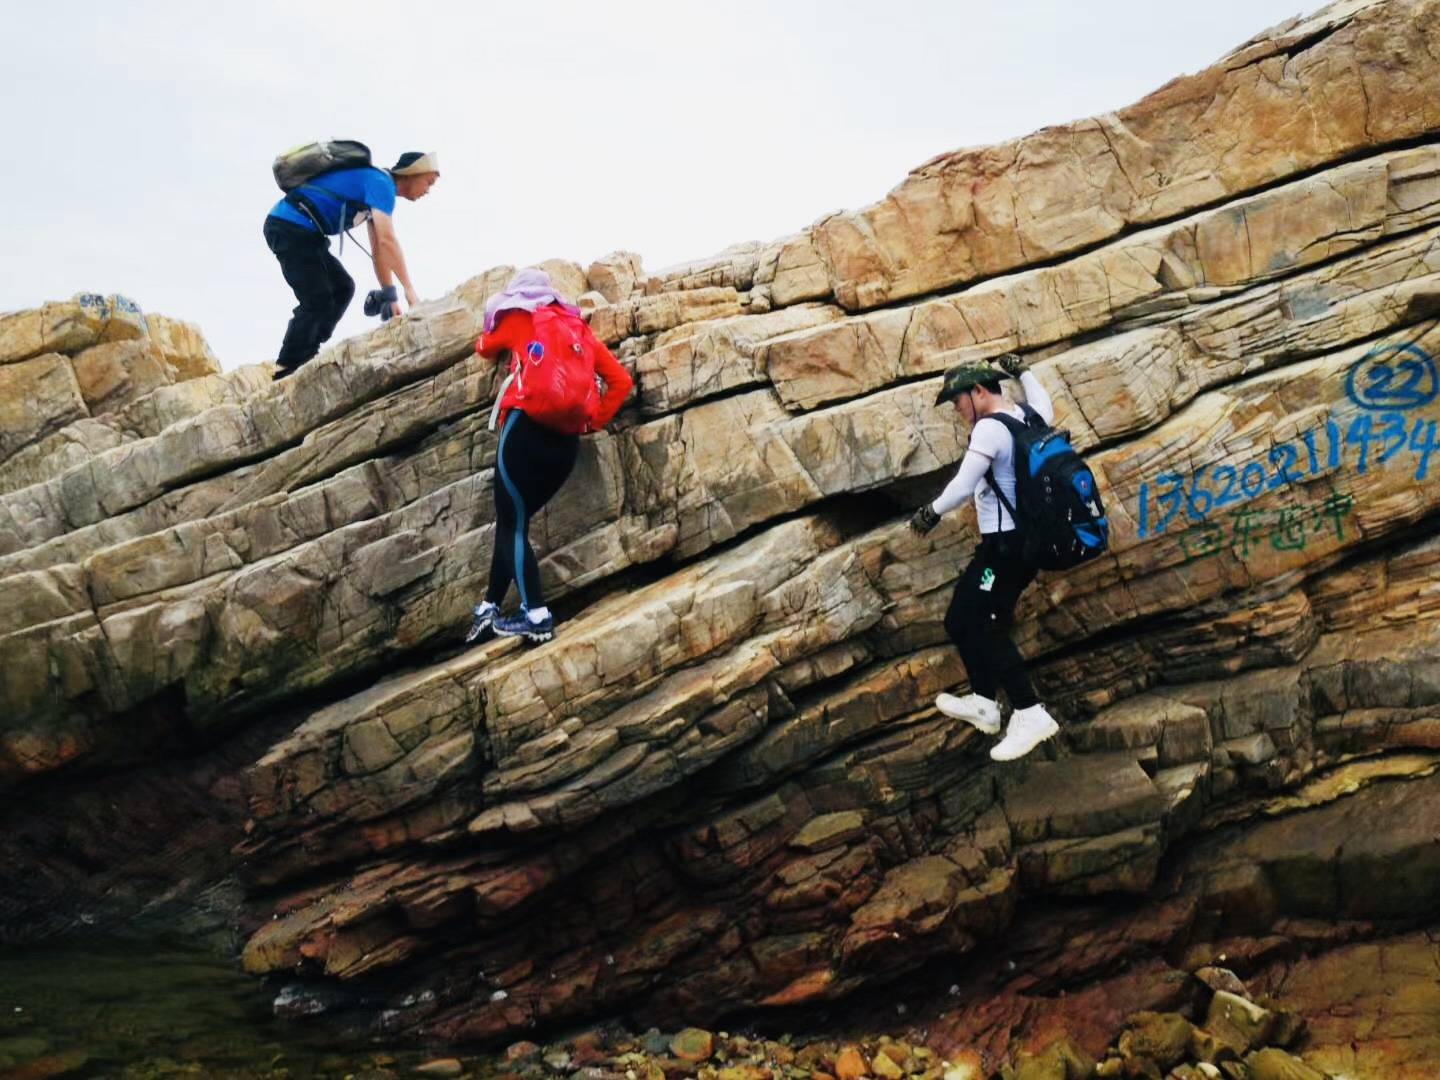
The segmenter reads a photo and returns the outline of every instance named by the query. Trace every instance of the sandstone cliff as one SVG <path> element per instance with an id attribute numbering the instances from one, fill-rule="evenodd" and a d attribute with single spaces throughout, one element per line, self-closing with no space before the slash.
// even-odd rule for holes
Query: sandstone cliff
<path id="1" fill-rule="evenodd" d="M 1274 30 L 1122 111 L 927 162 L 876 205 L 654 276 L 631 255 L 549 267 L 636 376 L 637 394 L 610 433 L 586 439 L 575 477 L 533 530 L 563 627 L 549 646 L 456 646 L 489 564 L 494 370 L 471 353 L 484 301 L 510 274 L 499 267 L 270 386 L 257 371 L 151 388 L 132 363 L 123 402 L 81 377 L 104 332 L 61 342 L 59 306 L 0 318 L 0 379 L 63 384 L 0 430 L 0 781 L 13 796 L 7 858 L 50 881 L 0 908 L 9 936 L 21 937 L 78 877 L 23 803 L 62 813 L 72 792 L 197 754 L 214 775 L 176 801 L 177 815 L 214 813 L 245 894 L 237 915 L 246 970 L 364 988 L 390 1030 L 483 1040 L 612 1013 L 706 1021 L 738 1010 L 825 1003 L 945 956 L 957 977 L 950 1028 L 969 1041 L 1024 1039 L 1035 1000 L 1104 973 L 1197 968 L 1224 951 L 1262 963 L 1328 944 L 1432 925 L 1440 898 L 1439 486 L 1440 452 L 1440 0 L 1345 1 Z M 962 431 L 931 402 L 946 365 L 1011 349 L 1026 352 L 1102 482 L 1113 532 L 1112 554 L 1028 592 L 1018 632 L 1048 700 L 1069 719 L 1062 746 L 1012 767 L 992 765 L 984 741 L 933 712 L 933 695 L 964 680 L 939 621 L 974 534 L 973 516 L 916 539 L 903 521 L 962 454 Z"/>

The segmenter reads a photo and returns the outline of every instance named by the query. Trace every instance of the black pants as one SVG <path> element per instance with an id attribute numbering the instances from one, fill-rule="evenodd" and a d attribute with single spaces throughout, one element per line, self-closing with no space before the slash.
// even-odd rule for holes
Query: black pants
<path id="1" fill-rule="evenodd" d="M 266 218 L 263 232 L 267 244 L 278 260 L 284 276 L 298 300 L 276 360 L 283 367 L 296 367 L 314 357 L 323 343 L 328 340 L 353 297 L 355 285 L 339 260 L 329 252 L 329 240 L 317 231 L 272 216 Z"/>
<path id="2" fill-rule="evenodd" d="M 515 408 L 507 415 L 500 434 L 494 486 L 496 525 L 490 577 L 485 599 L 499 606 L 513 581 L 518 585 L 522 607 L 528 610 L 544 606 L 537 561 L 528 539 L 528 519 L 546 504 L 561 488 L 573 469 L 578 454 L 579 436 L 556 432 L 536 422 Z"/>
<path id="3" fill-rule="evenodd" d="M 1022 657 L 1010 637 L 1014 611 L 1020 595 L 1035 577 L 1036 571 L 1021 560 L 1018 533 L 1010 532 L 985 534 L 957 585 L 944 620 L 945 630 L 959 651 L 974 693 L 994 700 L 1003 687 L 1013 709 L 1026 708 L 1038 703 Z"/>

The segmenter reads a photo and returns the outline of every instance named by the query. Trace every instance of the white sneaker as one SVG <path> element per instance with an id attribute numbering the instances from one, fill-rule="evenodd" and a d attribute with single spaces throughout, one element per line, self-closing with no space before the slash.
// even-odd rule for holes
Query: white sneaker
<path id="1" fill-rule="evenodd" d="M 936 699 L 936 707 L 940 712 L 949 717 L 965 721 L 984 734 L 991 735 L 999 734 L 1001 728 L 1001 714 L 997 703 L 993 700 L 974 693 L 959 697 L 943 692 Z"/>
<path id="2" fill-rule="evenodd" d="M 989 751 L 991 758 L 996 761 L 1009 761 L 1023 757 L 1041 743 L 1057 734 L 1060 727 L 1041 703 L 1027 708 L 1014 711 L 1011 716 L 1008 729 L 1003 739 Z"/>

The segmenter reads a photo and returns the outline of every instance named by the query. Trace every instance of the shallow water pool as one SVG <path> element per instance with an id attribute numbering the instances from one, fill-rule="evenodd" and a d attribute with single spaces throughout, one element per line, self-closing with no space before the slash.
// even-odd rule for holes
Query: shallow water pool
<path id="1" fill-rule="evenodd" d="M 224 958 L 191 947 L 161 944 L 93 942 L 0 952 L 0 1080 L 36 1080 L 52 1076 L 146 1080 L 153 1077 L 281 1078 L 355 1077 L 370 1080 L 409 1073 L 416 1065 L 436 1057 L 410 1048 L 389 1049 L 357 1035 L 347 1039 L 332 1029 L 277 1019 L 270 1008 L 271 995 Z"/>

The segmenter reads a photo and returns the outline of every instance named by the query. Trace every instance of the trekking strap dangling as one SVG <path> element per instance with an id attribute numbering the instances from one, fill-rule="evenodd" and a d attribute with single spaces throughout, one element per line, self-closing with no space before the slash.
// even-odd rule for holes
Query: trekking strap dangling
<path id="1" fill-rule="evenodd" d="M 512 372 L 505 377 L 497 391 L 495 400 L 491 412 L 488 425 L 488 429 L 492 431 L 496 429 L 498 415 L 504 395 L 516 376 Z"/>
<path id="2" fill-rule="evenodd" d="M 354 237 L 350 226 L 346 224 L 347 218 L 348 201 L 334 191 L 319 184 L 308 182 L 295 189 L 296 193 L 306 187 L 314 188 L 336 199 L 340 205 L 339 215 L 337 219 L 337 233 L 339 237 L 338 243 L 337 256 L 343 256 L 344 242 L 346 237 L 368 257 L 373 258 L 372 253 Z M 306 200 L 297 197 L 292 203 L 305 213 L 324 236 L 326 230 L 317 213 Z"/>
<path id="3" fill-rule="evenodd" d="M 372 253 L 354 237 L 351 231 L 347 229 L 344 234 L 349 237 L 352 243 L 357 247 L 368 257 L 373 258 Z"/>
<path id="4" fill-rule="evenodd" d="M 512 364 L 511 369 L 497 390 L 489 419 L 488 429 L 492 431 L 496 429 L 498 415 L 506 392 L 515 380 L 519 362 L 512 352 Z"/>
<path id="5" fill-rule="evenodd" d="M 287 196 L 286 201 L 295 207 L 309 219 L 323 237 L 325 233 L 324 225 L 318 214 L 309 202 L 297 196 L 293 200 Z"/>

